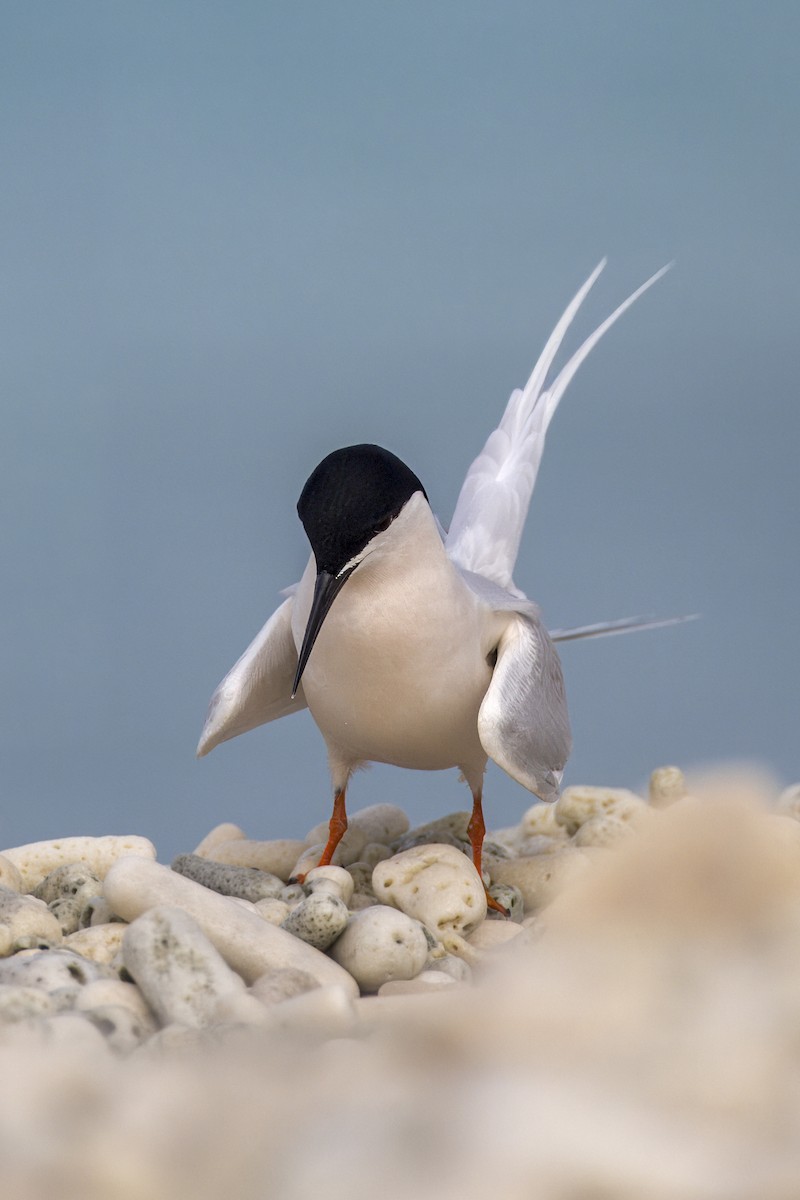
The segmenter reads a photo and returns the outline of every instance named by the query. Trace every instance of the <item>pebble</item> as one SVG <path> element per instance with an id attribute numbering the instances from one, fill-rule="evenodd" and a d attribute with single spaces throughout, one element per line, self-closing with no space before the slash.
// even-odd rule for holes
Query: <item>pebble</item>
<path id="1" fill-rule="evenodd" d="M 326 1039 L 346 1036 L 352 1032 L 357 1020 L 353 995 L 337 985 L 326 985 L 303 993 L 268 1008 L 271 1026 L 288 1033 L 298 1032 L 304 1038 L 313 1037 Z"/>
<path id="2" fill-rule="evenodd" d="M 472 977 L 472 971 L 470 965 L 462 958 L 454 954 L 447 953 L 442 946 L 437 954 L 436 950 L 428 954 L 425 971 L 435 971 L 445 973 L 457 982 L 469 982 Z"/>
<path id="3" fill-rule="evenodd" d="M 591 819 L 605 815 L 611 815 L 622 821 L 634 821 L 648 815 L 648 806 L 638 795 L 626 789 L 584 786 L 574 786 L 565 789 L 554 805 L 555 819 L 572 837 L 583 824 Z"/>
<path id="4" fill-rule="evenodd" d="M 416 827 L 393 841 L 393 851 L 397 853 L 420 845 L 435 844 L 445 844 L 454 846 L 465 852 L 471 850 L 467 828 L 472 815 L 467 811 L 458 811 Z"/>
<path id="5" fill-rule="evenodd" d="M 296 862 L 306 845 L 305 840 L 283 839 L 268 841 L 245 840 L 236 838 L 231 840 L 214 845 L 211 851 L 203 855 L 216 861 L 231 865 L 254 868 L 276 876 L 286 882 L 290 878 Z"/>
<path id="6" fill-rule="evenodd" d="M 432 969 L 425 969 L 415 979 L 407 980 L 391 980 L 382 985 L 377 993 L 379 997 L 395 995 L 411 995 L 421 993 L 427 993 L 432 988 L 455 985 L 456 981 L 453 976 L 443 971 Z"/>
<path id="7" fill-rule="evenodd" d="M 110 835 L 99 837 L 71 837 L 33 843 L 0 851 L 0 855 L 10 860 L 20 871 L 23 890 L 30 891 L 43 881 L 45 877 L 62 865 L 82 863 L 102 880 L 112 864 L 123 856 L 134 855 L 154 861 L 156 854 L 155 846 L 148 839 L 138 836 L 122 836 Z"/>
<path id="8" fill-rule="evenodd" d="M 81 862 L 73 862 L 64 864 L 49 873 L 32 891 L 33 895 L 47 904 L 51 904 L 66 897 L 87 901 L 102 894 L 102 884 L 100 879 Z"/>
<path id="9" fill-rule="evenodd" d="M 275 899 L 283 891 L 284 883 L 280 878 L 259 869 L 224 864 L 192 854 L 185 854 L 175 857 L 171 869 L 220 894 L 255 902 L 264 899 Z"/>
<path id="10" fill-rule="evenodd" d="M 315 978 L 307 972 L 293 968 L 282 968 L 268 971 L 252 984 L 250 990 L 263 1005 L 275 1004 L 319 987 Z"/>
<path id="11" fill-rule="evenodd" d="M 566 829 L 556 820 L 555 804 L 539 801 L 531 806 L 522 817 L 519 828 L 525 838 L 540 836 L 564 840 L 567 836 Z"/>
<path id="12" fill-rule="evenodd" d="M 574 845 L 579 847 L 592 846 L 611 846 L 632 835 L 634 830 L 631 824 L 612 814 L 605 814 L 591 818 L 579 827 L 573 838 Z"/>
<path id="13" fill-rule="evenodd" d="M 326 890 L 314 891 L 292 910 L 283 922 L 281 928 L 319 950 L 326 950 L 340 935 L 348 923 L 348 909 L 346 903 L 336 895 Z"/>
<path id="14" fill-rule="evenodd" d="M 400 807 L 389 804 L 376 804 L 348 815 L 348 828 L 342 840 L 346 847 L 345 857 L 349 856 L 352 849 L 356 848 L 355 855 L 348 861 L 356 861 L 364 847 L 371 843 L 390 844 L 408 830 L 409 824 L 407 814 Z M 326 842 L 330 826 L 327 821 L 319 824 L 310 831 L 306 839 L 306 845 Z"/>
<path id="15" fill-rule="evenodd" d="M 26 1046 L 33 1050 L 40 1047 L 45 1049 L 51 1057 L 61 1050 L 91 1065 L 95 1072 L 104 1055 L 111 1053 L 103 1035 L 87 1018 L 72 1012 L 57 1013 L 35 1017 L 4 1026 L 0 1024 L 0 1042 L 9 1042 L 12 1037 L 16 1047 Z"/>
<path id="16" fill-rule="evenodd" d="M 467 939 L 471 947 L 480 950 L 487 950 L 506 945 L 510 941 L 514 940 L 524 932 L 522 925 L 506 921 L 485 921 Z"/>
<path id="17" fill-rule="evenodd" d="M 11 860 L 0 854 L 0 887 L 20 893 L 24 890 L 21 875 L 17 867 Z"/>
<path id="18" fill-rule="evenodd" d="M 582 851 L 570 846 L 558 853 L 520 858 L 498 863 L 493 870 L 493 882 L 512 885 L 520 890 L 526 913 L 535 912 L 550 903 L 560 891 L 589 867 L 589 857 Z"/>
<path id="19" fill-rule="evenodd" d="M 246 835 L 243 830 L 235 824 L 226 822 L 217 825 L 205 836 L 194 850 L 194 854 L 204 857 L 213 857 L 212 852 L 218 847 L 228 842 L 246 840 Z"/>
<path id="20" fill-rule="evenodd" d="M 394 908 L 384 905 L 376 905 L 350 916 L 347 927 L 331 948 L 330 954 L 334 960 L 350 974 L 364 993 L 377 992 L 382 984 L 392 979 L 412 979 L 423 970 L 428 956 L 428 942 L 419 922 Z"/>
<path id="21" fill-rule="evenodd" d="M 125 1008 L 144 1026 L 150 1027 L 151 1032 L 155 1032 L 156 1026 L 153 1014 L 138 986 L 131 982 L 124 982 L 117 978 L 104 978 L 92 981 L 78 990 L 74 1005 L 75 1011 L 84 1012 L 106 1007 Z"/>
<path id="22" fill-rule="evenodd" d="M 196 1029 L 211 1024 L 218 1001 L 229 992 L 244 991 L 244 982 L 226 963 L 195 920 L 180 908 L 168 905 L 160 905 L 150 909 L 132 922 L 125 932 L 122 948 L 123 962 L 162 1026 L 176 1021 Z"/>
<path id="23" fill-rule="evenodd" d="M 127 925 L 119 921 L 106 924 L 102 924 L 79 930 L 65 938 L 64 946 L 85 958 L 96 963 L 110 965 L 120 952 L 124 933 Z"/>
<path id="24" fill-rule="evenodd" d="M 648 797 L 650 805 L 655 808 L 664 808 L 686 797 L 688 793 L 688 786 L 683 773 L 678 766 L 664 766 L 653 771 L 650 777 L 648 791 Z"/>
<path id="25" fill-rule="evenodd" d="M 276 926 L 280 926 L 289 914 L 290 908 L 288 904 L 283 900 L 278 898 L 256 901 L 255 910 L 261 918 Z"/>
<path id="26" fill-rule="evenodd" d="M 524 904 L 521 891 L 515 886 L 505 883 L 496 883 L 489 886 L 488 890 L 491 897 L 504 907 L 508 915 L 505 917 L 494 909 L 487 909 L 487 919 L 494 921 L 509 921 L 513 923 L 521 923 L 524 916 Z"/>
<path id="27" fill-rule="evenodd" d="M 468 934 L 484 920 L 487 910 L 484 886 L 473 864 L 461 851 L 449 845 L 425 843 L 408 849 L 378 864 L 373 871 L 373 887 L 376 895 L 383 904 L 390 904 L 425 924 L 440 937 L 445 933 Z"/>
<path id="28" fill-rule="evenodd" d="M 66 987 L 70 988 L 83 987 L 96 980 L 117 977 L 115 972 L 103 964 L 91 962 L 68 948 L 59 947 L 54 949 L 19 953 L 0 962 L 0 983 L 12 983 L 28 987 L 38 987 L 51 994 L 58 989 Z"/>
<path id="29" fill-rule="evenodd" d="M 60 923 L 44 902 L 28 895 L 22 895 L 3 887 L 0 891 L 0 957 L 10 955 L 22 948 L 34 948 L 38 946 L 59 944 L 63 939 Z"/>
<path id="30" fill-rule="evenodd" d="M 356 995 L 356 985 L 340 967 L 324 954 L 246 909 L 161 865 L 142 858 L 130 857 L 118 860 L 105 878 L 105 894 L 115 912 L 127 920 L 133 920 L 142 913 L 159 904 L 176 905 L 192 915 L 231 967 L 250 984 L 271 967 L 296 967 L 314 976 L 320 984 L 339 983 Z"/>
<path id="31" fill-rule="evenodd" d="M 0 987 L 0 1023 L 15 1022 L 32 1017 L 37 1017 L 53 1012 L 55 1006 L 50 995 L 38 987 L 7 983 L 2 983 Z"/>
<path id="32" fill-rule="evenodd" d="M 352 897 L 354 889 L 353 879 L 349 872 L 343 868 L 335 866 L 315 867 L 308 873 L 303 884 L 307 891 L 312 893 L 326 891 L 337 896 L 346 906 Z"/>

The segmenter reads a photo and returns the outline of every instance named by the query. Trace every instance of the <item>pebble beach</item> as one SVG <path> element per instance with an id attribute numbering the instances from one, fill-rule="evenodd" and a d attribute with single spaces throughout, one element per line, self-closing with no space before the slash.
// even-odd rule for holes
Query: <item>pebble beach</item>
<path id="1" fill-rule="evenodd" d="M 448 1200 L 494 1195 L 506 1200 L 791 1200 L 800 1195 L 800 784 L 781 791 L 767 779 L 741 770 L 688 782 L 677 767 L 662 767 L 643 795 L 613 787 L 569 787 L 554 805 L 533 804 L 513 827 L 487 833 L 482 880 L 468 858 L 467 813 L 453 813 L 413 829 L 401 808 L 379 803 L 355 813 L 330 867 L 314 868 L 326 836 L 325 823 L 294 840 L 254 840 L 233 824 L 222 824 L 169 864 L 143 836 L 68 837 L 0 850 L 0 1181 L 4 1200 L 171 1200 L 179 1198 Z M 484 885 L 510 914 L 488 913 Z"/>

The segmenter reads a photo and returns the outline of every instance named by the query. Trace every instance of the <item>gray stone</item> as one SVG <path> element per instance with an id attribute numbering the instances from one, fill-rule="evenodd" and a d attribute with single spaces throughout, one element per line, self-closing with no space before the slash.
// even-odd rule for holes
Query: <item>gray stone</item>
<path id="1" fill-rule="evenodd" d="M 487 919 L 503 920 L 508 919 L 515 923 L 521 923 L 524 915 L 524 904 L 521 890 L 513 884 L 492 884 L 488 889 L 489 895 L 506 909 L 509 918 L 504 918 L 502 914 L 491 908 L 487 908 Z"/>
<path id="2" fill-rule="evenodd" d="M 59 943 L 62 939 L 61 929 L 56 918 L 42 901 L 30 895 L 21 895 L 7 888 L 0 888 L 0 957 L 14 954 L 21 949 L 33 949 Z"/>
<path id="3" fill-rule="evenodd" d="M 33 890 L 32 894 L 49 905 L 65 897 L 70 897 L 88 902 L 92 898 L 102 894 L 102 881 L 85 864 L 77 862 L 64 864 L 49 873 Z"/>
<path id="4" fill-rule="evenodd" d="M 245 899 L 253 902 L 280 896 L 285 886 L 281 879 L 256 868 L 224 864 L 193 854 L 184 854 L 176 857 L 172 864 L 172 870 L 222 895 Z"/>
<path id="5" fill-rule="evenodd" d="M 12 958 L 0 960 L 0 983 L 13 983 L 21 986 L 38 987 L 50 993 L 61 987 L 81 987 L 97 979 L 118 977 L 113 969 L 103 964 L 91 961 L 63 947 L 40 951 L 17 954 Z"/>
<path id="6" fill-rule="evenodd" d="M 292 910 L 283 922 L 281 927 L 315 948 L 325 950 L 337 939 L 347 925 L 348 919 L 347 905 L 338 896 L 326 891 L 316 891 L 306 898 Z"/>

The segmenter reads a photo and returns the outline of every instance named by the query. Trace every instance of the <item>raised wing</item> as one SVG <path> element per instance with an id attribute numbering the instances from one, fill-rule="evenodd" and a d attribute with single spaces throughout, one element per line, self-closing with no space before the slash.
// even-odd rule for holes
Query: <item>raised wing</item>
<path id="1" fill-rule="evenodd" d="M 543 386 L 558 349 L 579 307 L 605 265 L 604 258 L 568 306 L 551 335 L 524 389 L 512 392 L 499 427 L 492 432 L 483 449 L 466 473 L 445 545 L 452 560 L 462 568 L 482 575 L 519 596 L 512 578 L 520 540 L 544 448 L 546 432 L 560 400 L 575 373 L 600 338 L 631 305 L 670 268 L 663 267 L 631 295 L 587 338 L 547 389 Z"/>
<path id="2" fill-rule="evenodd" d="M 512 613 L 497 648 L 498 656 L 490 684 L 479 710 L 478 721 L 479 738 L 486 753 L 514 779 L 544 800 L 556 800 L 562 773 L 571 749 L 571 736 L 561 667 L 556 649 L 540 622 L 527 616 Z"/>
<path id="3" fill-rule="evenodd" d="M 291 699 L 292 684 L 298 657 L 291 630 L 291 615 L 294 598 L 290 596 L 279 607 L 218 686 L 212 696 L 197 751 L 197 756 L 203 756 L 220 743 L 261 725 L 307 707 L 301 686 L 295 698 Z"/>

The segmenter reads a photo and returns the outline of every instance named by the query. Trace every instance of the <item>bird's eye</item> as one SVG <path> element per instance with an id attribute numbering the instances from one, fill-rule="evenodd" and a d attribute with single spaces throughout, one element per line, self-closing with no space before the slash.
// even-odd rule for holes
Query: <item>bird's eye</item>
<path id="1" fill-rule="evenodd" d="M 383 520 L 375 525 L 374 530 L 375 534 L 385 531 L 389 526 L 393 519 L 392 515 L 390 514 Z"/>

